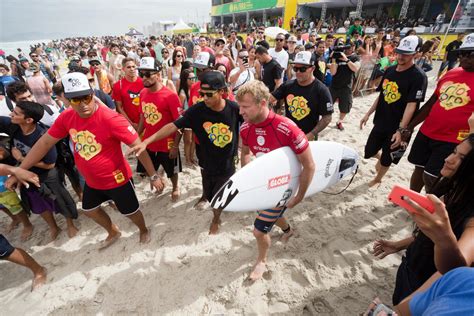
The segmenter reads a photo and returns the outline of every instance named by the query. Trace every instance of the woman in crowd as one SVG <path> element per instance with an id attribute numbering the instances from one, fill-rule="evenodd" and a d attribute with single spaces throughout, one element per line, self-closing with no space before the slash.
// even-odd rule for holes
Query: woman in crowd
<path id="1" fill-rule="evenodd" d="M 184 60 L 184 55 L 182 51 L 177 49 L 175 49 L 173 53 L 171 65 L 168 69 L 167 72 L 167 78 L 173 82 L 177 89 L 179 91 L 180 77 L 182 67 L 182 63 Z"/>
<path id="2" fill-rule="evenodd" d="M 185 69 L 181 72 L 179 86 L 179 91 L 178 95 L 182 105 L 183 111 L 186 111 L 189 107 L 189 92 L 192 85 L 197 81 L 197 77 L 192 70 Z M 197 164 L 194 158 L 195 154 L 195 148 L 193 140 L 193 134 L 191 129 L 185 129 L 183 135 L 184 140 L 184 144 L 185 164 L 188 166 L 193 166 Z"/>

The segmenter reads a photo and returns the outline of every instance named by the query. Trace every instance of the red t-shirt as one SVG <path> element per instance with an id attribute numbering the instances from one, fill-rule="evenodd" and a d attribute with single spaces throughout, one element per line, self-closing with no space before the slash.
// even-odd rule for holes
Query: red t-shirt
<path id="1" fill-rule="evenodd" d="M 243 145 L 248 146 L 252 153 L 256 156 L 270 152 L 274 150 L 288 145 L 296 154 L 300 154 L 308 148 L 309 143 L 304 133 L 294 122 L 287 118 L 276 114 L 271 111 L 266 120 L 258 124 L 253 124 L 246 122 L 240 127 L 240 134 Z"/>
<path id="2" fill-rule="evenodd" d="M 116 101 L 122 102 L 123 109 L 132 122 L 138 124 L 140 116 L 139 107 L 140 103 L 139 94 L 140 96 L 140 91 L 144 88 L 142 80 L 139 76 L 135 82 L 131 82 L 124 78 L 118 81 L 114 84 L 112 94 L 112 98 Z"/>
<path id="3" fill-rule="evenodd" d="M 82 118 L 71 108 L 68 109 L 61 113 L 48 131 L 49 135 L 55 138 L 60 139 L 64 138 L 69 135 L 74 145 L 74 156 L 75 162 L 79 171 L 83 175 L 88 186 L 95 189 L 104 190 L 118 187 L 126 183 L 132 176 L 132 172 L 122 152 L 121 142 L 130 145 L 139 137 L 135 130 L 123 116 L 96 100 L 97 109 L 91 117 L 87 118 Z"/>
<path id="4" fill-rule="evenodd" d="M 178 95 L 166 87 L 162 87 L 158 92 L 151 92 L 146 88 L 141 91 L 140 96 L 140 113 L 144 118 L 144 124 L 145 130 L 143 139 L 147 139 L 167 124 L 173 122 L 179 118 L 179 109 L 181 105 Z M 152 143 L 146 148 L 154 152 L 169 152 L 169 151 L 173 145 L 175 133 L 168 137 Z"/>
<path id="5" fill-rule="evenodd" d="M 215 51 L 211 48 L 206 46 L 204 47 L 205 48 L 201 47 L 201 51 L 204 52 L 208 52 L 210 54 L 215 55 Z"/>
<path id="6" fill-rule="evenodd" d="M 447 72 L 438 82 L 435 93 L 438 98 L 420 129 L 421 132 L 428 137 L 435 140 L 453 143 L 459 143 L 468 136 L 469 132 L 468 118 L 474 111 L 474 88 L 474 72 L 467 72 L 462 67 L 458 67 Z"/>

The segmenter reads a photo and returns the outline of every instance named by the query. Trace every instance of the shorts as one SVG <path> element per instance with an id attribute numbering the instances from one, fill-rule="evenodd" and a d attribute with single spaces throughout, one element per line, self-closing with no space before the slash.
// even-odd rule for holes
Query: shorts
<path id="1" fill-rule="evenodd" d="M 255 229 L 265 234 L 269 233 L 275 224 L 278 219 L 282 217 L 286 209 L 286 207 L 280 210 L 269 209 L 261 211 L 258 212 L 258 216 L 255 220 L 254 225 Z"/>
<path id="2" fill-rule="evenodd" d="M 21 212 L 23 208 L 21 204 L 21 202 L 16 192 L 6 191 L 0 193 L 0 204 L 5 208 L 9 210 L 12 215 L 16 215 Z"/>
<path id="3" fill-rule="evenodd" d="M 0 234 L 0 259 L 6 259 L 12 254 L 15 249 L 8 241 L 4 236 L 5 235 Z"/>
<path id="4" fill-rule="evenodd" d="M 336 102 L 336 98 L 338 100 L 338 104 L 339 110 L 342 113 L 349 113 L 352 107 L 353 99 L 351 88 L 347 87 L 340 88 L 336 88 L 330 87 L 330 91 L 332 98 L 333 102 Z"/>
<path id="5" fill-rule="evenodd" d="M 58 205 L 56 201 L 49 197 L 48 196 L 54 195 L 43 183 L 40 188 L 32 188 L 30 185 L 30 188 L 24 191 L 25 195 L 28 200 L 28 204 L 30 208 L 32 213 L 39 215 L 47 211 L 55 213 L 61 213 Z"/>
<path id="6" fill-rule="evenodd" d="M 380 160 L 381 165 L 385 167 L 389 167 L 392 163 L 397 164 L 401 159 L 405 151 L 399 147 L 395 149 L 390 149 L 391 143 L 392 145 L 391 139 L 394 133 L 394 132 L 379 131 L 374 128 L 371 132 L 368 138 L 367 142 L 365 146 L 365 151 L 364 158 L 366 159 L 370 158 L 374 156 L 382 149 L 382 154 Z"/>
<path id="7" fill-rule="evenodd" d="M 121 214 L 128 216 L 134 214 L 139 210 L 139 203 L 136 195 L 134 186 L 132 181 L 130 180 L 124 184 L 116 188 L 103 190 L 91 188 L 85 183 L 82 203 L 82 207 L 85 212 L 94 210 L 99 207 L 102 203 L 109 201 L 113 201 Z"/>
<path id="8" fill-rule="evenodd" d="M 451 154 L 457 145 L 456 143 L 445 142 L 443 141 L 434 140 L 419 132 L 418 132 L 412 146 L 410 153 L 408 157 L 408 161 L 418 167 L 424 168 L 424 172 L 433 177 L 438 177 L 441 170 L 444 164 L 444 160 Z"/>
<path id="9" fill-rule="evenodd" d="M 169 153 L 163 152 L 154 152 L 147 150 L 148 153 L 153 163 L 155 170 L 158 170 L 159 167 L 162 166 L 166 173 L 168 178 L 170 178 L 174 175 L 182 171 L 182 165 L 180 157 L 179 151 L 176 159 L 169 159 Z"/>
<path id="10" fill-rule="evenodd" d="M 228 172 L 223 175 L 210 175 L 205 172 L 207 171 L 202 170 L 201 174 L 202 174 L 203 193 L 203 197 L 205 197 L 208 202 L 210 202 L 214 196 L 219 190 L 228 180 L 233 174 L 234 174 L 235 170 Z"/>

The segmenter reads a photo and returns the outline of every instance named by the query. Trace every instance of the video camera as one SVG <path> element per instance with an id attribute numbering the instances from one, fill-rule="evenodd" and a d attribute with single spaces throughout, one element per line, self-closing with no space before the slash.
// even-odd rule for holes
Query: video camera
<path id="1" fill-rule="evenodd" d="M 332 58 L 336 59 L 336 60 L 340 58 L 342 53 L 347 49 L 351 48 L 351 45 L 347 45 L 342 44 L 335 46 L 333 49 L 333 53 Z"/>

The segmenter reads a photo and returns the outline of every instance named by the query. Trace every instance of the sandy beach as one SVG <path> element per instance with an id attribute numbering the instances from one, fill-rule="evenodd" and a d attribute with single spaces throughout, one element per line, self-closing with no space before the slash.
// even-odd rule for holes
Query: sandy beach
<path id="1" fill-rule="evenodd" d="M 280 232 L 277 228 L 271 233 L 273 244 L 270 250 L 268 270 L 263 279 L 251 284 L 247 278 L 256 257 L 256 245 L 252 232 L 255 213 L 223 213 L 220 233 L 215 236 L 207 235 L 212 214 L 210 210 L 197 211 L 192 207 L 201 194 L 201 180 L 199 170 L 186 169 L 180 174 L 181 200 L 173 204 L 170 200 L 170 182 L 162 195 L 155 198 L 146 181 L 135 178 L 139 198 L 142 202 L 142 210 L 152 235 L 152 242 L 144 246 L 138 244 L 138 231 L 129 221 L 107 205 L 107 211 L 122 230 L 122 238 L 111 247 L 101 252 L 97 250 L 100 241 L 105 238 L 105 231 L 82 214 L 78 221 L 79 235 L 70 240 L 64 230 L 55 242 L 46 244 L 49 234 L 45 222 L 38 216 L 31 217 L 35 230 L 31 239 L 24 243 L 20 242 L 20 228 L 6 235 L 12 244 L 23 248 L 48 269 L 48 283 L 34 292 L 30 292 L 31 273 L 26 269 L 8 262 L 0 262 L 0 297 L 3 315 L 81 315 L 85 314 L 122 315 L 161 315 L 234 314 L 257 315 L 277 314 L 284 315 L 355 315 L 365 311 L 375 295 L 390 304 L 396 269 L 400 261 L 400 255 L 392 255 L 379 261 L 369 253 L 376 238 L 396 239 L 407 236 L 412 230 L 412 221 L 405 211 L 388 203 L 386 197 L 394 184 L 408 185 L 413 168 L 404 156 L 399 165 L 391 168 L 380 187 L 368 188 L 367 184 L 374 176 L 375 160 L 361 160 L 358 173 L 347 191 L 339 195 L 318 194 L 305 200 L 286 214 L 297 233 L 286 246 L 278 241 Z M 341 142 L 356 149 L 362 157 L 364 146 L 372 125 L 371 121 L 363 131 L 359 130 L 359 121 L 377 96 L 373 94 L 363 98 L 356 98 L 343 132 L 335 128 L 336 113 L 331 124 L 321 135 L 321 139 Z M 5 232 L 10 220 L 1 212 L 0 232 Z M 347 179 L 329 191 L 337 192 L 347 184 Z M 426 99 L 432 94 L 436 80 L 431 80 Z M 58 224 L 65 230 L 65 219 L 57 215 Z"/>

